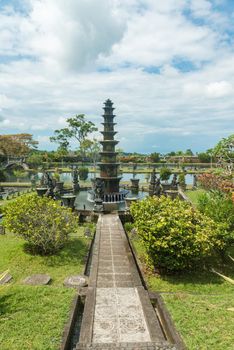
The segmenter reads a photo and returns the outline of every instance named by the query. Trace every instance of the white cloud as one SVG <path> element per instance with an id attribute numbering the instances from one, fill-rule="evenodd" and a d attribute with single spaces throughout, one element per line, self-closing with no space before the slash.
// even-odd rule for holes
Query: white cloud
<path id="1" fill-rule="evenodd" d="M 191 83 L 190 82 L 186 85 L 184 87 L 184 93 L 190 96 L 204 96 L 210 98 L 221 98 L 227 96 L 229 96 L 233 94 L 233 87 L 231 83 L 227 81 L 219 81 L 217 82 L 211 82 L 207 83 L 203 82 L 203 83 L 199 82 Z"/>
<path id="2" fill-rule="evenodd" d="M 30 5 L 27 15 L 17 13 L 11 9 L 0 13 L 0 55 L 11 56 L 15 60 L 9 61 L 0 58 L 0 106 L 2 119 L 6 120 L 4 130 L 27 130 L 36 133 L 42 145 L 48 146 L 53 130 L 64 127 L 66 118 L 82 112 L 100 127 L 103 101 L 110 97 L 114 101 L 116 109 L 120 146 L 128 150 L 139 150 L 157 144 L 161 150 L 173 143 L 173 138 L 180 142 L 185 139 L 196 147 L 202 147 L 198 138 L 202 135 L 206 144 L 208 139 L 221 138 L 230 132 L 230 124 L 233 118 L 234 54 L 231 45 L 227 46 L 223 41 L 223 31 L 229 20 L 223 14 L 215 12 L 209 1 L 167 0 L 163 1 L 147 0 L 69 0 L 65 2 L 61 0 L 30 0 Z M 189 7 L 194 15 L 209 19 L 199 26 L 182 13 Z M 192 62 L 197 67 L 195 71 L 184 73 L 175 60 Z M 154 74 L 147 73 L 156 66 L 161 68 Z M 215 17 L 220 19 L 220 28 L 214 25 Z"/>
<path id="3" fill-rule="evenodd" d="M 212 5 L 210 1 L 204 0 L 192 0 L 191 3 L 191 10 L 196 17 L 206 17 L 211 15 L 212 11 Z"/>
<path id="4" fill-rule="evenodd" d="M 233 93 L 233 89 L 232 84 L 226 81 L 219 81 L 221 82 L 216 82 L 208 84 L 206 87 L 206 93 L 208 97 L 214 98 L 227 96 L 232 94 Z"/>
<path id="5" fill-rule="evenodd" d="M 102 57 L 101 63 L 108 65 L 120 65 L 124 62 L 145 66 L 150 65 L 159 66 L 170 62 L 176 57 L 182 57 L 197 63 L 204 60 L 209 60 L 215 56 L 215 43 L 217 39 L 216 33 L 206 26 L 199 27 L 189 21 L 182 15 L 180 11 L 176 12 L 165 12 L 157 10 L 157 5 L 155 11 L 148 10 L 143 14 L 138 14 L 128 19 L 128 28 L 122 40 L 114 45 L 111 56 Z"/>
<path id="6" fill-rule="evenodd" d="M 99 1 L 93 0 L 68 0 L 65 2 L 62 0 L 32 0 L 32 11 L 30 15 L 30 23 L 34 29 L 34 35 L 32 36 L 30 44 L 34 53 L 40 56 L 49 64 L 60 64 L 64 67 L 75 69 L 90 68 L 90 65 L 94 64 L 99 55 L 109 52 L 113 44 L 121 38 L 124 30 L 124 25 L 119 17 L 114 13 L 114 8 L 109 0 L 103 0 Z"/>
<path id="7" fill-rule="evenodd" d="M 14 105 L 14 101 L 13 101 L 4 94 L 0 94 L 0 110 L 1 110 L 5 108 L 12 107 Z"/>

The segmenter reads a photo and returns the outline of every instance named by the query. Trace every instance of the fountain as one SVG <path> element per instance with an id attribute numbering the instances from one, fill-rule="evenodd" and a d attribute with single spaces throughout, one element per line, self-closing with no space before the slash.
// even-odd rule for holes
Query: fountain
<path id="1" fill-rule="evenodd" d="M 100 143 L 102 146 L 102 151 L 100 152 L 101 158 L 101 162 L 98 164 L 100 168 L 100 176 L 96 178 L 93 182 L 93 188 L 88 194 L 88 200 L 95 202 L 96 205 L 100 207 L 103 204 L 117 204 L 125 201 L 128 191 L 124 189 L 120 189 L 119 183 L 121 179 L 121 176 L 118 176 L 118 169 L 120 164 L 116 161 L 117 153 L 115 150 L 115 146 L 119 143 L 114 138 L 117 132 L 113 129 L 116 123 L 114 123 L 113 104 L 109 98 L 104 105 L 104 115 L 103 113 L 104 123 L 103 121 L 104 130 L 102 131 L 103 139 Z"/>

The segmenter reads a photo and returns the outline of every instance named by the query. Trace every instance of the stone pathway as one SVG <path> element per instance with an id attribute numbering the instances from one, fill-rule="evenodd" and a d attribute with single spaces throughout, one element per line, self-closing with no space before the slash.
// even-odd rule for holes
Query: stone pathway
<path id="1" fill-rule="evenodd" d="M 143 286 L 123 228 L 118 215 L 115 214 L 101 215 L 98 222 L 91 267 L 90 280 L 85 306 L 81 328 L 80 339 L 75 349 L 136 349 L 175 349 L 177 348 L 167 342 L 163 333 L 156 314 L 152 306 L 147 292 Z"/>

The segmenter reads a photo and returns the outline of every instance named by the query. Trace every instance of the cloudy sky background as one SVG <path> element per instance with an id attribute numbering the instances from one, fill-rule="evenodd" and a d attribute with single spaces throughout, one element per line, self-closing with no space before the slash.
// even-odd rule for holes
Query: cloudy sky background
<path id="1" fill-rule="evenodd" d="M 11 133 L 30 132 L 40 142 L 40 149 L 52 149 L 57 146 L 48 143 L 54 129 L 64 127 L 66 118 L 74 115 L 83 113 L 101 128 L 102 103 L 108 98 L 112 99 L 116 108 L 120 145 L 125 151 L 148 152 L 163 152 L 191 148 L 197 152 L 211 147 L 220 139 L 234 133 L 234 0 L 228 0 L 95 0 L 0 0 L 0 134 Z"/>

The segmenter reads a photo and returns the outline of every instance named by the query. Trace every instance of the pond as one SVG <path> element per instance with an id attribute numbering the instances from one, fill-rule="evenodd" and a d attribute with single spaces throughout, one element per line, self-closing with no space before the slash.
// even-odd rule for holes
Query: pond
<path id="1" fill-rule="evenodd" d="M 88 200 L 88 191 L 81 191 L 77 194 L 75 202 L 75 208 L 78 210 L 84 210 L 82 209 L 89 210 L 93 210 L 94 203 L 89 201 Z M 134 193 L 130 191 L 129 192 L 126 198 L 133 198 L 138 197 L 136 198 L 142 199 L 148 196 L 148 192 L 140 191 L 139 191 L 137 195 Z M 125 210 L 126 208 L 125 202 L 122 202 L 117 204 L 118 208 L 118 210 Z"/>
<path id="2" fill-rule="evenodd" d="M 8 174 L 7 181 L 11 182 L 15 182 L 26 183 L 30 182 L 30 175 L 28 172 L 25 177 L 17 179 L 14 175 L 10 174 Z M 139 179 L 140 181 L 140 185 L 147 182 L 147 179 L 149 182 L 149 178 L 150 174 L 148 173 L 136 173 L 135 178 Z M 60 174 L 60 179 L 65 183 L 71 183 L 72 179 L 71 172 L 65 172 Z M 131 173 L 123 173 L 121 174 L 122 178 L 121 182 L 130 182 L 130 180 L 133 176 L 133 174 Z M 193 174 L 186 174 L 185 179 L 186 184 L 188 185 L 192 185 L 193 183 Z M 99 173 L 91 173 L 91 171 L 88 175 L 87 184 L 88 186 L 88 182 L 92 179 L 99 176 Z M 37 175 L 39 180 L 41 178 L 42 174 L 40 171 Z M 169 183 L 172 179 L 173 175 L 170 176 Z"/>

